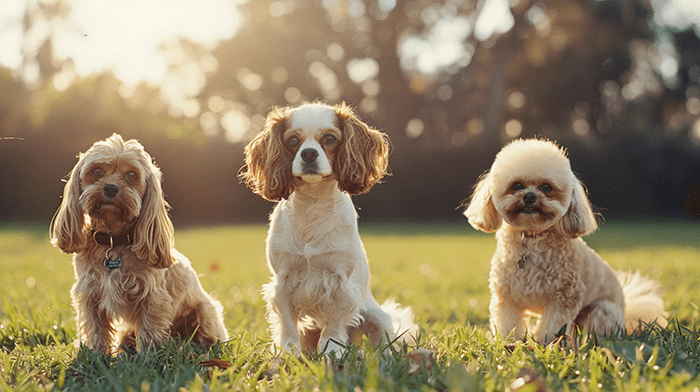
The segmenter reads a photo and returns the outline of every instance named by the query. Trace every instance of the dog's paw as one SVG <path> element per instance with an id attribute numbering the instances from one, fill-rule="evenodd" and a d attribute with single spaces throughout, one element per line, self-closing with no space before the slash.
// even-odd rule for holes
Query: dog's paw
<path id="1" fill-rule="evenodd" d="M 336 358 L 339 358 L 343 356 L 347 348 L 340 342 L 336 340 L 331 338 L 324 342 L 321 342 L 320 341 L 318 351 L 330 356 L 331 353 L 335 353 Z"/>
<path id="2" fill-rule="evenodd" d="M 299 341 L 295 341 L 291 340 L 286 340 L 279 345 L 273 345 L 273 351 L 276 355 L 280 355 L 281 353 L 286 352 L 296 356 L 297 357 L 301 357 L 301 348 L 300 350 L 301 345 Z"/>

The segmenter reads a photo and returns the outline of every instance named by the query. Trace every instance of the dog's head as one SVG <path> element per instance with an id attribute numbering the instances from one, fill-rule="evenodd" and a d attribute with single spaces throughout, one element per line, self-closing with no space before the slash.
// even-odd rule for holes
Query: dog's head
<path id="1" fill-rule="evenodd" d="M 160 268 L 169 267 L 173 262 L 170 252 L 173 241 L 173 225 L 167 213 L 168 205 L 164 199 L 161 184 L 161 173 L 150 156 L 136 140 L 124 141 L 120 135 L 115 134 L 105 140 L 97 142 L 87 151 L 79 155 L 78 162 L 71 172 L 64 190 L 62 202 L 51 224 L 51 242 L 66 253 L 76 253 L 83 249 L 91 238 L 89 234 L 91 229 L 104 229 L 116 235 L 133 229 L 134 243 L 130 246 L 140 259 Z"/>
<path id="2" fill-rule="evenodd" d="M 256 193 L 269 201 L 278 201 L 289 196 L 297 186 L 329 179 L 337 180 L 340 189 L 351 194 L 360 194 L 366 192 L 386 174 L 388 159 L 388 141 L 384 134 L 370 127 L 357 118 L 350 107 L 345 104 L 331 106 L 313 102 L 296 108 L 275 108 L 268 114 L 264 128 L 245 148 L 245 166 L 241 169 L 240 178 Z"/>
<path id="3" fill-rule="evenodd" d="M 597 227 L 595 216 L 588 200 L 584 186 L 574 175 L 565 151 L 552 142 L 538 139 L 528 139 L 515 141 L 504 147 L 497 155 L 492 167 L 480 178 L 465 214 L 473 227 L 479 230 L 490 232 L 496 231 L 504 220 L 517 230 L 533 233 L 544 231 L 555 225 L 565 234 L 571 237 L 576 237 L 592 233 Z"/>

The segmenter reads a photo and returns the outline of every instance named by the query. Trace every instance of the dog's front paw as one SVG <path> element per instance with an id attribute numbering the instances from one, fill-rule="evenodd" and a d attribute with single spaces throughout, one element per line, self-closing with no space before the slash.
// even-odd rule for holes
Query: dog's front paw
<path id="1" fill-rule="evenodd" d="M 338 358 L 342 357 L 346 350 L 346 347 L 339 341 L 332 338 L 325 341 L 321 341 L 319 344 L 318 350 L 323 353 L 327 355 L 335 352 L 336 357 Z"/>
<path id="2" fill-rule="evenodd" d="M 300 350 L 301 345 L 299 341 L 296 341 L 292 339 L 288 339 L 281 342 L 279 346 L 276 344 L 273 348 L 275 353 L 279 355 L 282 352 L 286 352 L 294 355 L 297 357 L 301 357 L 301 348 Z"/>
<path id="3" fill-rule="evenodd" d="M 145 349 L 147 349 L 152 346 L 160 346 L 164 345 L 168 337 L 167 333 L 161 332 L 160 333 L 144 330 L 142 329 L 137 335 L 136 343 L 137 351 L 141 352 Z"/>

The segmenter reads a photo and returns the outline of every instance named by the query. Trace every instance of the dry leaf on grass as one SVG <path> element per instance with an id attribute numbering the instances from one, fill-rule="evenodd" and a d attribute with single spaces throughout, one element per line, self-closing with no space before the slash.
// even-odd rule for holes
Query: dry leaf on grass
<path id="1" fill-rule="evenodd" d="M 409 371 L 409 375 L 416 373 L 420 369 L 422 364 L 424 363 L 427 370 L 432 370 L 433 365 L 435 358 L 435 352 L 424 348 L 419 348 L 405 355 L 411 361 L 411 365 Z"/>
<path id="2" fill-rule="evenodd" d="M 538 373 L 532 368 L 521 368 L 516 379 L 510 386 L 509 390 L 514 391 L 519 389 L 528 384 L 534 383 L 537 387 L 536 392 L 546 392 L 546 388 L 542 376 Z"/>
<path id="3" fill-rule="evenodd" d="M 231 366 L 232 365 L 228 362 L 223 360 L 217 359 L 212 359 L 201 362 L 200 361 L 200 365 L 204 367 L 217 367 L 223 370 L 224 370 Z"/>

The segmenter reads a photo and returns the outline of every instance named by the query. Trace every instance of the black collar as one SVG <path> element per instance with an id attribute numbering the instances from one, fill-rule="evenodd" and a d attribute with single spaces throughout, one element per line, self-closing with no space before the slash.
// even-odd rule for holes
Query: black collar
<path id="1" fill-rule="evenodd" d="M 92 229 L 93 238 L 98 245 L 107 246 L 111 248 L 122 246 L 127 246 L 132 245 L 134 240 L 133 236 L 133 232 L 128 232 L 117 235 L 113 235 L 112 233 L 98 232 Z"/>

